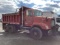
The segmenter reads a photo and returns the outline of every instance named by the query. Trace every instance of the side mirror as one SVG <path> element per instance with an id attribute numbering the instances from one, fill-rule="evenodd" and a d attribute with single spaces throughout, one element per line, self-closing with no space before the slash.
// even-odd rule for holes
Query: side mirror
<path id="1" fill-rule="evenodd" d="M 18 9 L 17 7 L 16 12 L 19 12 L 19 8 Z"/>

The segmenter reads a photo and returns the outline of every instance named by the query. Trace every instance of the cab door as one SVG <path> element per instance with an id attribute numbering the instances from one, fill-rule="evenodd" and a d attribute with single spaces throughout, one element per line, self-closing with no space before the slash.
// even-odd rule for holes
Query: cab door
<path id="1" fill-rule="evenodd" d="M 25 26 L 31 26 L 33 23 L 33 11 L 31 9 L 27 9 L 29 10 L 26 10 L 26 14 L 25 21 Z"/>

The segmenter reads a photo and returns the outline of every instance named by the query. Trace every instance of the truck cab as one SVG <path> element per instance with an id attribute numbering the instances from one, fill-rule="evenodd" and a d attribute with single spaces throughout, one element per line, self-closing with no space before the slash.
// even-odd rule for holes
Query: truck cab
<path id="1" fill-rule="evenodd" d="M 43 12 L 38 10 L 33 10 L 30 9 L 26 10 L 26 15 L 25 22 L 25 26 L 40 26 L 42 29 L 47 30 L 51 29 L 51 20 L 52 18 L 47 17 L 43 16 Z"/>

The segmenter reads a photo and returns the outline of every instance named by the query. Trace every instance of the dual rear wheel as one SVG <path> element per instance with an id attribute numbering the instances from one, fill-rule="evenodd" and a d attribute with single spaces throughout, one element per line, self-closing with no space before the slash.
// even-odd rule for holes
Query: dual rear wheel
<path id="1" fill-rule="evenodd" d="M 18 31 L 14 25 L 6 25 L 5 28 L 5 32 L 12 33 L 14 33 Z"/>

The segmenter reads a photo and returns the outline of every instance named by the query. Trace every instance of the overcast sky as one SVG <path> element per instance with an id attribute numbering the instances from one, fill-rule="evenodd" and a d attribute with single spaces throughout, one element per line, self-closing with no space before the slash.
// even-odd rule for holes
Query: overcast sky
<path id="1" fill-rule="evenodd" d="M 17 8 L 20 8 L 22 6 L 26 6 L 31 8 L 38 9 L 44 11 L 53 11 L 57 13 L 60 13 L 60 0 L 0 0 L 0 14 L 4 13 L 8 13 L 15 12 Z"/>

